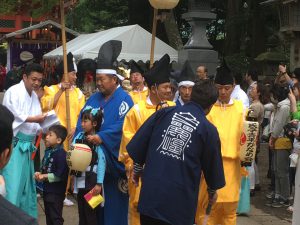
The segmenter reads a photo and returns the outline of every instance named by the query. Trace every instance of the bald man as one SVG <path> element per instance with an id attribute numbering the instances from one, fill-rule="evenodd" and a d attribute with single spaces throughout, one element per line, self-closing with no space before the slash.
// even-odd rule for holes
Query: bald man
<path id="1" fill-rule="evenodd" d="M 205 66 L 201 66 L 201 65 L 197 68 L 196 72 L 199 79 L 202 80 L 208 79 L 208 74 L 207 76 L 208 71 L 206 67 Z"/>

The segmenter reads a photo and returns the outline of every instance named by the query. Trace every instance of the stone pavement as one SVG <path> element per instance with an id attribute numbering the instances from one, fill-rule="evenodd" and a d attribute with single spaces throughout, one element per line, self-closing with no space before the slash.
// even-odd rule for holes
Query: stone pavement
<path id="1" fill-rule="evenodd" d="M 256 194 L 251 200 L 251 211 L 248 216 L 239 216 L 237 225 L 287 225 L 291 224 L 292 214 L 287 211 L 286 208 L 273 208 L 265 206 L 266 200 L 264 196 L 267 192 L 267 187 L 270 180 L 266 178 L 268 160 L 267 156 L 268 154 L 267 149 L 267 145 L 263 144 L 260 152 L 258 157 L 259 159 L 259 166 L 262 190 L 256 193 Z M 78 220 L 77 205 L 64 208 L 64 213 L 65 225 L 78 225 Z M 45 217 L 43 209 L 42 199 L 39 199 L 39 225 L 46 225 L 45 221 Z M 74 203 L 76 201 L 73 199 Z"/>
<path id="2" fill-rule="evenodd" d="M 251 207 L 251 213 L 247 216 L 239 216 L 238 219 L 237 225 L 287 225 L 291 224 L 291 214 L 288 214 L 283 208 L 281 209 L 272 209 L 270 208 L 266 209 L 261 209 L 266 207 L 257 207 L 253 204 Z M 76 225 L 78 224 L 78 220 L 77 205 L 72 206 L 64 207 L 63 216 L 65 221 L 64 225 Z M 39 225 L 46 225 L 45 219 L 45 215 L 43 209 L 43 203 L 42 199 L 39 199 L 39 206 L 38 204 L 39 210 Z M 282 216 L 283 213 L 286 216 Z"/>

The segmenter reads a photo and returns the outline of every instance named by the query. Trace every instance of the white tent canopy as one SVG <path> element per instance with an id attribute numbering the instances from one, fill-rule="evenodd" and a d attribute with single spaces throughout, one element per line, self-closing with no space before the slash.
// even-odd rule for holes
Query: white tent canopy
<path id="1" fill-rule="evenodd" d="M 141 60 L 145 62 L 150 59 L 151 37 L 151 33 L 150 33 L 138 25 L 132 25 L 126 26 L 113 28 L 95 33 L 87 34 L 83 34 L 72 40 L 67 43 L 67 52 L 72 52 L 72 53 L 76 59 L 90 58 L 94 59 L 97 58 L 99 50 L 102 44 L 110 40 L 118 40 L 122 41 L 122 50 L 118 58 L 119 61 L 123 59 L 127 61 L 133 60 L 137 61 Z M 157 38 L 156 37 L 155 42 L 154 60 L 159 60 L 164 54 L 168 53 L 172 61 L 178 61 L 178 54 L 177 50 L 176 50 Z M 62 46 L 44 55 L 44 59 L 51 58 L 59 58 L 63 56 L 63 51 Z"/>

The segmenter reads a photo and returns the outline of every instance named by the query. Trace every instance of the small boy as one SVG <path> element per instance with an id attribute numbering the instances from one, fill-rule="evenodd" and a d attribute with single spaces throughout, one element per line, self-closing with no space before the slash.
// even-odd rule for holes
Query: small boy
<path id="1" fill-rule="evenodd" d="M 43 181 L 43 195 L 46 218 L 47 225 L 58 225 L 63 224 L 64 221 L 62 217 L 63 203 L 65 198 L 65 194 L 67 182 L 68 172 L 68 168 L 66 160 L 66 153 L 63 147 L 63 143 L 67 135 L 67 131 L 65 127 L 61 125 L 52 125 L 49 129 L 45 139 L 45 144 L 47 148 L 44 157 L 42 161 L 41 172 L 35 172 L 35 179 L 38 181 Z"/>

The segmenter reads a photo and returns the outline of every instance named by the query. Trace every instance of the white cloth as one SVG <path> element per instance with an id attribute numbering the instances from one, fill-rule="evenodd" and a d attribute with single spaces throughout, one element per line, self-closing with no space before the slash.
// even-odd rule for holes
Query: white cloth
<path id="1" fill-rule="evenodd" d="M 189 86 L 190 87 L 195 85 L 196 84 L 192 81 L 182 81 L 178 83 L 178 87 L 185 86 Z"/>
<path id="2" fill-rule="evenodd" d="M 247 95 L 240 87 L 240 85 L 235 85 L 234 89 L 231 95 L 231 98 L 234 99 L 242 101 L 243 104 L 245 108 L 249 108 L 249 99 Z"/>
<path id="3" fill-rule="evenodd" d="M 178 89 L 175 93 L 174 97 L 173 102 L 176 102 L 178 100 L 179 96 L 179 92 Z"/>
<path id="4" fill-rule="evenodd" d="M 41 115 L 42 113 L 41 106 L 38 97 L 33 90 L 30 96 L 25 87 L 23 80 L 21 82 L 13 86 L 6 91 L 4 97 L 3 101 L 3 105 L 7 107 L 13 114 L 15 118 L 13 125 L 13 132 L 15 137 L 19 131 L 28 135 L 36 135 L 41 128 L 38 123 L 33 123 L 25 122 L 28 117 L 31 116 Z"/>
<path id="5" fill-rule="evenodd" d="M 274 111 L 274 107 L 273 103 L 270 102 L 270 103 L 265 104 L 264 107 L 264 112 L 265 110 L 264 114 L 264 118 L 270 119 L 271 117 L 272 112 Z"/>
<path id="6" fill-rule="evenodd" d="M 178 100 L 180 103 L 182 107 L 184 104 L 183 100 L 182 100 L 181 96 L 179 96 Z"/>
<path id="7" fill-rule="evenodd" d="M 260 183 L 259 178 L 259 174 L 257 165 L 255 161 L 256 160 L 254 160 L 251 165 L 252 166 L 248 167 L 249 176 L 250 184 L 250 189 L 253 190 L 255 189 L 255 185 L 261 184 Z"/>
<path id="8" fill-rule="evenodd" d="M 150 98 L 150 96 L 147 96 L 146 103 L 151 106 L 153 106 L 153 104 Z"/>
<path id="9" fill-rule="evenodd" d="M 74 182 L 74 191 L 72 192 L 77 193 L 78 193 L 78 189 L 83 188 L 85 188 L 85 172 L 82 172 L 80 177 L 75 177 Z M 97 165 L 94 165 L 93 170 L 93 172 L 97 173 Z M 90 171 L 90 166 L 88 166 L 86 170 L 86 171 Z"/>

